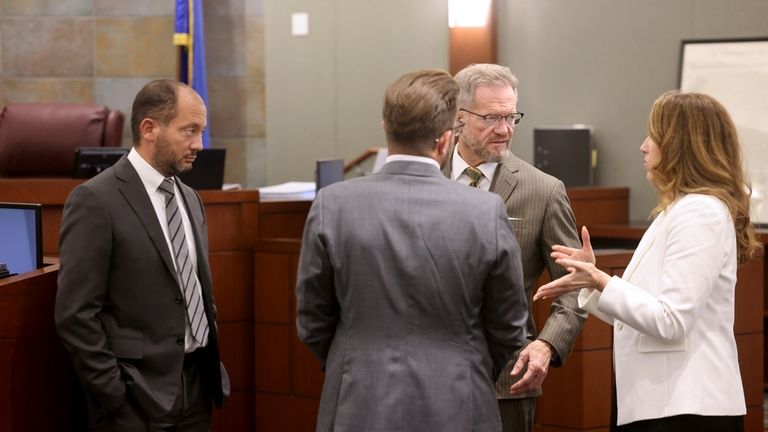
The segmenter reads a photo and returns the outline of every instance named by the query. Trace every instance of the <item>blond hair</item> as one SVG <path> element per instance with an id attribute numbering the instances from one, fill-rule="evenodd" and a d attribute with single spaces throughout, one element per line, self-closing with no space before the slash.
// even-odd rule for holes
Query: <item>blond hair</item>
<path id="1" fill-rule="evenodd" d="M 454 77 L 459 85 L 460 91 L 458 99 L 458 106 L 461 108 L 471 108 L 473 104 L 476 89 L 481 86 L 501 87 L 506 86 L 510 86 L 517 94 L 518 79 L 512 74 L 511 70 L 507 67 L 496 64 L 481 63 L 470 65 L 459 71 Z"/>
<path id="2" fill-rule="evenodd" d="M 452 129 L 457 112 L 456 99 L 458 92 L 458 86 L 453 78 L 447 72 L 437 69 L 426 69 L 405 74 L 390 85 L 385 92 L 383 107 L 383 118 L 388 141 L 402 148 L 407 148 L 418 154 L 423 154 L 434 149 L 435 142 L 444 132 Z"/>
<path id="3" fill-rule="evenodd" d="M 695 193 L 715 196 L 726 204 L 732 217 L 736 233 L 738 262 L 743 264 L 754 255 L 761 246 L 757 239 L 750 221 L 749 211 L 751 190 L 750 183 L 742 168 L 742 154 L 735 126 L 729 114 L 719 102 L 707 95 L 696 93 L 682 93 L 678 91 L 669 91 L 657 98 L 650 112 L 648 125 L 649 137 L 658 145 L 661 155 L 659 163 L 651 169 L 653 182 L 659 190 L 659 200 L 651 214 L 655 216 L 682 195 Z"/>

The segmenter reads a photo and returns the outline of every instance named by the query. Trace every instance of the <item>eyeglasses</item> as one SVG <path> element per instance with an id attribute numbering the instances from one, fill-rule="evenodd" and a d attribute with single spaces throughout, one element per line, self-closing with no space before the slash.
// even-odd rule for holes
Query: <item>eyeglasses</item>
<path id="1" fill-rule="evenodd" d="M 486 127 L 490 127 L 496 125 L 499 121 L 503 120 L 511 127 L 518 125 L 525 114 L 521 112 L 517 112 L 506 115 L 490 114 L 486 115 L 482 115 L 462 108 L 460 111 L 463 111 L 481 118 L 482 124 Z"/>

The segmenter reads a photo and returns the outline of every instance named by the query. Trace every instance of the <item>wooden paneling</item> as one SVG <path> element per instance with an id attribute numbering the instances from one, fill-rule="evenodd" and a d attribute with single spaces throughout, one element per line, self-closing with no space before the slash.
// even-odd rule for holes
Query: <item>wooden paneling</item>
<path id="1" fill-rule="evenodd" d="M 217 409 L 213 411 L 212 426 L 212 431 L 221 431 L 225 432 L 234 431 L 253 431 L 262 429 L 254 429 L 254 413 L 252 409 L 254 396 L 252 390 L 246 391 L 241 390 L 232 392 L 229 398 L 221 409 Z"/>
<path id="2" fill-rule="evenodd" d="M 254 382 L 254 370 L 253 366 L 254 358 L 254 354 L 252 342 L 253 334 L 253 323 L 249 321 L 242 321 L 240 322 L 219 322 L 220 355 L 229 375 L 232 390 L 253 390 Z"/>
<path id="3" fill-rule="evenodd" d="M 292 339 L 296 337 L 294 327 L 286 325 L 266 324 L 256 323 L 254 327 L 254 347 L 256 353 L 254 365 L 255 369 L 255 392 L 260 393 L 264 392 L 290 394 L 292 391 L 292 376 L 291 361 Z"/>
<path id="4" fill-rule="evenodd" d="M 458 71 L 471 64 L 476 63 L 496 63 L 496 49 L 497 45 L 496 38 L 496 1 L 493 0 L 487 21 L 485 26 L 481 27 L 459 27 L 449 28 L 449 70 L 451 75 L 455 75 Z"/>
<path id="5" fill-rule="evenodd" d="M 292 266 L 291 254 L 256 252 L 255 257 L 255 273 L 258 280 L 254 287 L 254 316 L 257 322 L 266 322 L 288 324 L 292 321 L 292 305 L 291 298 L 294 287 L 295 271 Z"/>
<path id="6" fill-rule="evenodd" d="M 311 201 L 296 201 L 294 202 L 269 202 L 261 203 L 260 211 L 259 238 L 263 239 L 290 238 L 300 239 L 302 235 L 305 222 L 309 209 L 311 205 Z"/>
<path id="7" fill-rule="evenodd" d="M 572 187 L 567 189 L 567 193 L 570 200 L 572 209 L 576 218 L 578 228 L 584 225 L 605 224 L 627 225 L 628 221 L 629 206 L 628 208 L 629 190 L 627 188 L 589 187 Z"/>
<path id="8" fill-rule="evenodd" d="M 324 379 L 324 375 L 321 363 L 303 343 L 297 337 L 293 337 L 293 342 L 291 363 L 292 369 L 292 390 L 295 395 L 311 398 L 319 399 L 321 394 Z"/>
<path id="9" fill-rule="evenodd" d="M 537 424 L 544 426 L 565 428 L 571 430 L 586 430 L 599 427 L 608 427 L 610 419 L 612 357 L 611 348 L 604 349 L 573 352 L 565 368 L 551 368 L 543 386 L 544 395 L 539 398 L 537 408 Z"/>
<path id="10" fill-rule="evenodd" d="M 242 321 L 253 321 L 253 305 L 254 292 L 253 288 L 254 284 L 252 257 L 252 251 L 242 251 L 218 252 L 209 253 L 209 261 L 211 266 L 213 289 L 218 312 L 217 318 L 219 322 Z"/>
<path id="11" fill-rule="evenodd" d="M 254 415 L 255 431 L 276 432 L 294 432 L 290 425 L 291 421 L 292 401 L 293 397 L 286 394 L 275 394 L 267 392 L 256 392 L 255 396 Z"/>
<path id="12" fill-rule="evenodd" d="M 737 288 L 735 294 L 736 309 L 738 312 L 735 317 L 734 332 L 738 334 L 752 332 L 762 332 L 764 312 L 763 305 L 763 298 L 765 289 L 764 280 L 764 267 L 765 263 L 762 256 L 753 259 L 738 268 L 737 277 Z"/>
<path id="13" fill-rule="evenodd" d="M 66 353 L 58 341 L 53 320 L 58 263 L 39 270 L 0 280 L 0 362 L 0 430 L 14 432 L 52 430 L 75 430 L 87 423 L 83 401 L 78 390 L 78 384 Z M 45 407 L 45 415 L 40 415 L 40 407 Z"/>
<path id="14" fill-rule="evenodd" d="M 544 394 L 538 400 L 538 411 L 536 419 L 537 430 L 558 431 L 579 431 L 608 429 L 610 418 L 611 385 L 612 367 L 612 327 L 597 318 L 589 316 L 563 368 L 551 368 L 543 385 Z M 631 258 L 631 251 L 621 250 L 596 250 L 597 266 L 609 274 L 620 275 Z M 540 302 L 534 306 L 538 326 L 541 327 L 549 314 L 549 307 L 552 301 Z M 541 284 L 549 280 L 549 276 L 545 273 L 536 283 Z"/>
<path id="15" fill-rule="evenodd" d="M 13 432 L 47 430 L 77 430 L 85 421 L 83 400 L 78 399 L 78 384 L 66 355 L 58 342 L 53 325 L 53 304 L 55 299 L 57 266 L 50 266 L 44 269 L 0 281 L 0 341 L 0 430 Z M 253 252 L 258 235 L 259 209 L 258 191 L 201 191 L 208 224 L 210 261 L 218 314 L 222 359 L 231 375 L 232 394 L 221 412 L 214 410 L 213 431 L 252 431 L 254 423 L 254 332 L 253 328 L 254 276 Z M 0 201 L 42 203 L 43 209 L 44 255 L 58 256 L 58 242 L 63 205 L 71 190 L 83 181 L 67 179 L 0 179 Z M 46 406 L 46 416 L 39 416 L 39 406 Z M 286 363 L 269 367 L 283 369 L 290 359 L 286 355 Z M 287 330 L 282 336 L 288 338 Z"/>
<path id="16" fill-rule="evenodd" d="M 754 332 L 756 333 L 736 334 L 736 340 L 738 351 L 739 364 L 747 407 L 748 406 L 762 407 L 764 401 L 763 390 L 761 383 L 763 382 L 762 372 L 763 360 L 761 354 L 763 351 L 763 336 L 762 332 Z"/>

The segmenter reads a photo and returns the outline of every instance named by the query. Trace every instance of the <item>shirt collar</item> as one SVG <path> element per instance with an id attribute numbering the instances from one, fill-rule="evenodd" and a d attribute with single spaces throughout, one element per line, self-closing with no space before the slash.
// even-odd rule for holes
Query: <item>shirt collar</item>
<path id="1" fill-rule="evenodd" d="M 162 174 L 153 167 L 137 152 L 135 148 L 132 148 L 127 157 L 137 172 L 146 189 L 151 192 L 157 191 L 158 188 L 165 178 Z"/>
<path id="2" fill-rule="evenodd" d="M 412 155 L 398 154 L 394 154 L 388 156 L 385 163 L 396 161 L 405 161 L 425 163 L 430 164 L 440 169 L 438 162 L 433 159 L 428 157 Z"/>
<path id="3" fill-rule="evenodd" d="M 459 154 L 458 151 L 458 145 L 455 145 L 452 157 L 451 180 L 457 180 L 462 175 L 465 169 L 469 166 Z M 475 168 L 479 169 L 488 180 L 492 180 L 499 162 L 484 162 Z"/>

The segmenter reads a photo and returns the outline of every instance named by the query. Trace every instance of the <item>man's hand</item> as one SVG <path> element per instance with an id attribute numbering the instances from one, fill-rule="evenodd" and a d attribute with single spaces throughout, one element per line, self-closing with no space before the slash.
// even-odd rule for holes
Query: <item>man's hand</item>
<path id="1" fill-rule="evenodd" d="M 553 348 L 547 342 L 540 340 L 535 340 L 525 347 L 521 352 L 511 372 L 511 376 L 517 376 L 527 367 L 526 371 L 522 378 L 510 387 L 510 394 L 521 394 L 540 387 L 548 372 L 549 365 L 553 352 Z"/>

